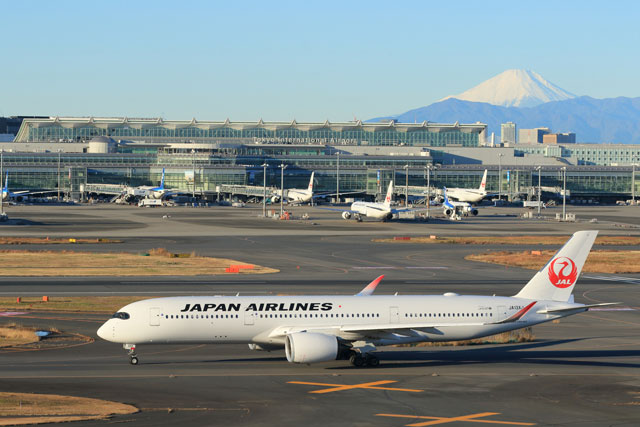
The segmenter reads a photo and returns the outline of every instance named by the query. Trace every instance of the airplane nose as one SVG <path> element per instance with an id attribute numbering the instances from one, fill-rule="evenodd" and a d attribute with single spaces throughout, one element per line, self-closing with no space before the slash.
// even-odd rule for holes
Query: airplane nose
<path id="1" fill-rule="evenodd" d="M 97 335 L 101 338 L 105 340 L 109 340 L 109 329 L 110 329 L 108 325 L 109 322 L 105 322 L 97 331 Z"/>

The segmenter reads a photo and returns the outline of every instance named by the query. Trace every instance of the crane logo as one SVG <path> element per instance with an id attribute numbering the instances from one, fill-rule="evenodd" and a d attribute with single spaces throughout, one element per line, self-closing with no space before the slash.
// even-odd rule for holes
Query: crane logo
<path id="1" fill-rule="evenodd" d="M 548 272 L 550 282 L 557 288 L 567 288 L 571 286 L 576 282 L 578 271 L 573 260 L 567 257 L 559 257 L 552 260 L 549 267 Z"/>

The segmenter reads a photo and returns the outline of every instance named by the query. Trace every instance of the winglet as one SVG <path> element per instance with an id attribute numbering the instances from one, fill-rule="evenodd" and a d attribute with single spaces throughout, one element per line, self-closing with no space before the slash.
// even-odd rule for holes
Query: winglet
<path id="1" fill-rule="evenodd" d="M 380 276 L 374 280 L 359 292 L 356 296 L 368 296 L 372 295 L 375 290 L 377 286 L 382 280 L 382 279 L 386 276 L 382 275 Z"/>

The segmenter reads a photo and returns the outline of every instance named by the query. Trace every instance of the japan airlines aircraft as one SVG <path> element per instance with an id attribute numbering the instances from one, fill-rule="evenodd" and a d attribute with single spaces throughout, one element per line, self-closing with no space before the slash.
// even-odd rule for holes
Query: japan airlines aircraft
<path id="1" fill-rule="evenodd" d="M 135 302 L 124 307 L 98 329 L 97 334 L 105 340 L 122 344 L 129 352 L 130 364 L 137 364 L 136 346 L 150 344 L 176 344 L 247 343 L 251 349 L 268 351 L 284 348 L 287 360 L 294 363 L 313 363 L 348 358 L 354 366 L 377 366 L 380 360 L 371 352 L 378 346 L 427 341 L 466 340 L 523 328 L 586 311 L 591 307 L 614 304 L 608 303 L 586 305 L 573 302 L 572 292 L 598 231 L 578 231 L 515 296 L 461 296 L 452 292 L 439 296 L 417 295 L 372 295 L 382 275 L 354 296 L 201 296 L 157 298 Z"/>
<path id="2" fill-rule="evenodd" d="M 393 181 L 390 181 L 384 202 L 369 202 L 357 201 L 351 204 L 350 210 L 342 210 L 342 217 L 346 220 L 353 218 L 358 221 L 362 221 L 362 216 L 384 221 L 390 220 L 394 214 L 415 210 L 413 209 L 399 209 L 391 208 L 391 201 L 393 193 Z M 323 209 L 336 210 L 341 210 L 339 209 L 325 208 Z"/>
<path id="3" fill-rule="evenodd" d="M 444 201 L 442 205 L 444 214 L 450 218 L 459 220 L 461 215 L 467 216 L 470 214 L 474 216 L 478 216 L 478 210 L 469 203 L 463 202 L 450 201 L 448 197 L 448 191 L 445 186 L 443 189 Z"/>
<path id="4" fill-rule="evenodd" d="M 162 176 L 160 186 L 156 187 L 146 186 L 141 186 L 129 189 L 128 194 L 139 197 L 144 197 L 152 199 L 161 199 L 167 194 L 168 190 L 164 188 L 165 174 L 165 170 L 163 167 L 162 172 Z"/>
<path id="5" fill-rule="evenodd" d="M 289 201 L 289 202 L 302 204 L 303 203 L 310 203 L 314 196 L 313 188 L 314 182 L 314 176 L 315 172 L 312 172 L 309 183 L 307 189 L 289 189 L 285 191 L 285 199 Z M 283 190 L 280 190 L 278 196 L 281 196 Z"/>
<path id="6" fill-rule="evenodd" d="M 457 188 L 451 188 L 447 189 L 449 198 L 456 200 L 460 202 L 479 203 L 484 198 L 488 195 L 486 191 L 487 170 L 485 169 L 479 188 L 475 189 Z"/>

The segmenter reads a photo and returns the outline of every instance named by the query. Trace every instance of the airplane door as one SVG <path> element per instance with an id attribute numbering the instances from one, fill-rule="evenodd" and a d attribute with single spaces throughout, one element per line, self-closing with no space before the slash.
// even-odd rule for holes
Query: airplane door
<path id="1" fill-rule="evenodd" d="M 244 321 L 244 325 L 245 325 L 249 326 L 254 325 L 255 312 L 253 311 L 247 311 L 245 312 Z"/>
<path id="2" fill-rule="evenodd" d="M 398 307 L 390 307 L 390 323 L 398 323 L 399 321 L 399 311 Z"/>
<path id="3" fill-rule="evenodd" d="M 494 321 L 499 321 L 503 320 L 507 318 L 507 313 L 506 306 L 497 306 L 495 313 L 495 317 Z"/>
<path id="4" fill-rule="evenodd" d="M 160 324 L 160 310 L 162 310 L 158 307 L 151 307 L 149 310 L 149 322 L 150 326 L 159 326 Z"/>

